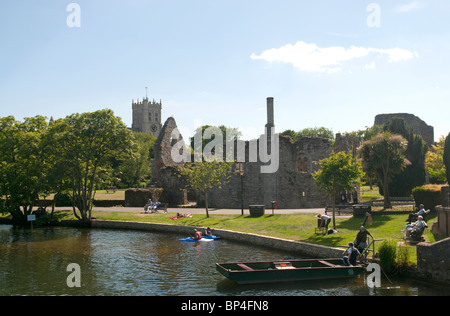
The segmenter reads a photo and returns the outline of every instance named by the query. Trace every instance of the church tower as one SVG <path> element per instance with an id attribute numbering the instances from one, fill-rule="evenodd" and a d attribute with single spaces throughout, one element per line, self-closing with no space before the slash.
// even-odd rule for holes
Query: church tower
<path id="1" fill-rule="evenodd" d="M 147 96 L 142 100 L 132 100 L 132 109 L 133 115 L 132 130 L 138 132 L 149 133 L 157 138 L 162 128 L 161 118 L 162 103 L 160 99 L 159 103 L 154 100 L 150 102 Z"/>

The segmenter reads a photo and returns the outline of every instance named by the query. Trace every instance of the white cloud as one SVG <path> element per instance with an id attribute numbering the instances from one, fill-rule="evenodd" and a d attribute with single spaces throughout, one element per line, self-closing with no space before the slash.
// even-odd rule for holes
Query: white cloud
<path id="1" fill-rule="evenodd" d="M 309 44 L 299 40 L 295 45 L 287 44 L 279 48 L 274 48 L 263 51 L 259 56 L 254 53 L 249 57 L 254 60 L 264 60 L 271 63 L 274 62 L 289 63 L 299 70 L 309 72 L 319 72 L 334 73 L 342 71 L 343 63 L 354 59 L 376 55 L 387 56 L 389 62 L 396 62 L 408 60 L 418 56 L 417 52 L 412 52 L 401 48 L 385 49 L 352 46 L 348 49 L 340 46 L 335 46 L 322 48 L 313 43 Z"/>
<path id="2" fill-rule="evenodd" d="M 407 4 L 399 5 L 396 6 L 396 11 L 400 13 L 404 13 L 416 10 L 419 10 L 425 7 L 425 3 L 418 1 L 414 1 L 412 2 Z"/>
<path id="3" fill-rule="evenodd" d="M 376 67 L 375 62 L 370 63 L 372 64 L 367 64 L 365 65 L 365 69 L 370 70 L 375 69 Z"/>

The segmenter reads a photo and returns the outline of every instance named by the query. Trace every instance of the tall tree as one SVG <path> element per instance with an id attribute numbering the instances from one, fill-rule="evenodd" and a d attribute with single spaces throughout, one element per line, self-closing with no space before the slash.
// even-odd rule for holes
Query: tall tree
<path id="1" fill-rule="evenodd" d="M 194 136 L 190 138 L 190 145 L 192 149 L 197 154 L 199 158 L 202 158 L 202 154 L 203 154 L 206 146 L 207 149 L 207 145 L 211 143 L 216 143 L 220 146 L 219 150 L 222 150 L 224 144 L 229 141 L 234 141 L 238 139 L 242 136 L 242 132 L 239 131 L 238 128 L 233 128 L 227 127 L 223 125 L 219 126 L 203 125 L 195 130 Z M 214 154 L 216 149 L 214 145 L 212 148 L 208 148 L 213 152 L 210 153 Z"/>
<path id="2" fill-rule="evenodd" d="M 336 229 L 335 216 L 336 203 L 335 199 L 336 193 L 342 190 L 346 190 L 352 193 L 355 189 L 355 186 L 361 185 L 361 179 L 364 175 L 360 162 L 358 162 L 356 158 L 343 152 L 336 153 L 332 152 L 329 158 L 323 159 L 316 163 L 320 165 L 320 169 L 313 173 L 313 177 L 318 187 L 328 195 L 332 199 L 333 211 L 333 228 Z"/>
<path id="3" fill-rule="evenodd" d="M 221 188 L 221 186 L 227 183 L 231 177 L 232 167 L 235 162 L 220 162 L 213 160 L 211 161 L 205 161 L 194 163 L 188 163 L 184 166 L 178 168 L 180 176 L 184 176 L 189 187 L 199 193 L 203 193 L 205 197 L 205 202 L 206 216 L 209 217 L 208 204 L 208 191 L 214 188 Z"/>
<path id="4" fill-rule="evenodd" d="M 78 114 L 73 114 L 55 122 L 51 127 L 51 133 L 52 141 L 55 146 L 53 152 L 56 164 L 65 166 L 65 174 L 70 184 L 74 215 L 79 219 L 85 221 L 91 220 L 92 201 L 95 195 L 95 186 L 99 173 L 103 170 L 107 170 L 113 158 L 118 158 L 123 155 L 129 154 L 132 144 L 132 135 L 124 123 L 110 110 L 101 110 L 94 112 Z"/>
<path id="5" fill-rule="evenodd" d="M 447 182 L 450 184 L 450 133 L 449 133 L 446 138 L 445 141 L 443 158 L 444 166 L 445 164 Z"/>
<path id="6" fill-rule="evenodd" d="M 407 140 L 408 144 L 405 154 L 406 157 L 410 163 L 399 173 L 393 176 L 391 183 L 389 185 L 389 194 L 392 196 L 410 196 L 413 188 L 424 184 L 426 180 L 425 161 L 428 147 L 420 135 L 414 134 L 413 130 L 406 122 L 403 118 L 396 118 L 394 117 L 382 127 L 383 129 L 392 133 L 393 134 L 398 134 L 402 136 Z M 383 190 L 382 186 L 379 190 Z"/>
<path id="7" fill-rule="evenodd" d="M 407 148 L 407 140 L 400 135 L 393 134 L 389 132 L 384 132 L 375 136 L 370 140 L 363 142 L 362 146 L 358 149 L 359 153 L 363 160 L 363 168 L 366 170 L 375 169 L 377 178 L 383 187 L 384 197 L 384 208 L 387 209 L 392 208 L 389 192 L 389 184 L 393 175 L 402 171 L 409 163 L 404 154 Z"/>
<path id="8" fill-rule="evenodd" d="M 24 224 L 26 221 L 26 216 L 31 214 L 40 194 L 45 190 L 47 173 L 50 167 L 48 158 L 43 150 L 41 139 L 48 127 L 45 117 L 39 116 L 31 118 L 25 118 L 23 122 L 16 121 L 13 116 L 0 118 L 0 196 L 4 197 L 3 211 L 7 211 L 12 215 L 13 221 L 19 224 Z"/>
<path id="9" fill-rule="evenodd" d="M 446 138 L 442 135 L 439 140 L 436 144 L 431 146 L 431 150 L 428 151 L 426 155 L 426 169 L 430 177 L 430 183 L 445 183 L 447 178 L 446 177 L 446 167 L 443 159 L 445 142 Z"/>
<path id="10" fill-rule="evenodd" d="M 132 154 L 119 164 L 116 169 L 117 170 L 116 175 L 122 182 L 122 183 L 128 187 L 138 187 L 141 182 L 149 180 L 151 174 L 152 152 L 156 139 L 153 135 L 145 133 L 133 132 L 134 140 L 134 144 Z"/>

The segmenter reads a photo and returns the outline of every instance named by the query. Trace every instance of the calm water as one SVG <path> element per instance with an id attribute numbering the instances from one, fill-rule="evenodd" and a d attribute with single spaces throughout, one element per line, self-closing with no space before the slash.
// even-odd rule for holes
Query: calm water
<path id="1" fill-rule="evenodd" d="M 223 240 L 195 243 L 177 241 L 184 236 L 134 231 L 74 229 L 60 227 L 29 230 L 0 225 L 0 295 L 187 295 L 284 295 L 329 295 L 333 296 L 352 295 L 450 295 L 449 290 L 395 280 L 393 285 L 383 278 L 381 289 L 368 289 L 363 276 L 355 280 L 317 281 L 261 285 L 238 285 L 226 279 L 215 270 L 215 262 L 273 260 L 299 258 L 289 253 L 253 247 Z M 67 266 L 72 263 L 77 263 L 81 269 L 81 288 L 69 288 L 66 281 L 71 272 L 67 272 Z"/>

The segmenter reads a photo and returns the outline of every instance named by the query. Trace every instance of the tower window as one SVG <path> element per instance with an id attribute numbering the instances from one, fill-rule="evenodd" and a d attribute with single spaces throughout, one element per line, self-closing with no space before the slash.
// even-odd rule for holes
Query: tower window
<path id="1" fill-rule="evenodd" d="M 152 120 L 152 114 L 150 111 L 148 114 L 148 121 L 151 122 Z"/>

